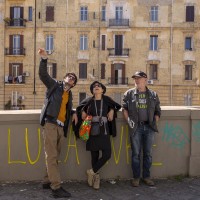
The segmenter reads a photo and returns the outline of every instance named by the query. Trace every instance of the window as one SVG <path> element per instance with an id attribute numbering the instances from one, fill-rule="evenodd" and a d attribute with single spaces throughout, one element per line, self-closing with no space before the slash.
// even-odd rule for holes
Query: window
<path id="1" fill-rule="evenodd" d="M 115 12 L 116 19 L 118 20 L 123 18 L 123 7 L 116 7 Z"/>
<path id="2" fill-rule="evenodd" d="M 102 21 L 106 21 L 106 6 L 102 6 L 102 12 L 101 19 Z"/>
<path id="3" fill-rule="evenodd" d="M 23 73 L 23 64 L 21 63 L 10 63 L 9 66 L 9 71 L 8 82 L 11 83 L 24 83 L 24 80 L 22 75 Z"/>
<path id="4" fill-rule="evenodd" d="M 88 48 L 88 43 L 87 45 L 88 41 L 87 35 L 80 35 L 80 50 L 87 50 Z"/>
<path id="5" fill-rule="evenodd" d="M 80 92 L 79 95 L 79 105 L 87 96 L 85 92 Z"/>
<path id="6" fill-rule="evenodd" d="M 13 19 L 15 19 L 10 22 L 11 27 L 12 26 L 23 26 L 23 21 L 24 15 L 23 17 L 24 12 L 24 8 L 22 7 L 10 7 L 10 18 Z"/>
<path id="7" fill-rule="evenodd" d="M 47 65 L 47 69 L 48 73 L 52 78 L 56 78 L 57 74 L 57 64 L 55 63 L 48 63 Z"/>
<path id="8" fill-rule="evenodd" d="M 192 80 L 192 65 L 185 65 L 185 80 Z"/>
<path id="9" fill-rule="evenodd" d="M 150 21 L 153 22 L 157 22 L 158 20 L 158 6 L 151 6 L 150 17 Z"/>
<path id="10" fill-rule="evenodd" d="M 12 107 L 13 106 L 17 106 L 18 104 L 18 92 L 16 91 L 12 91 L 11 102 Z"/>
<path id="11" fill-rule="evenodd" d="M 157 64 L 150 64 L 149 77 L 149 79 L 157 79 L 158 77 L 158 68 Z"/>
<path id="12" fill-rule="evenodd" d="M 186 37 L 185 40 L 185 50 L 189 50 L 192 51 L 192 38 L 190 37 Z"/>
<path id="13" fill-rule="evenodd" d="M 47 6 L 46 9 L 46 20 L 47 22 L 51 22 L 54 21 L 54 6 Z"/>
<path id="14" fill-rule="evenodd" d="M 190 94 L 188 94 L 184 96 L 184 105 L 187 106 L 192 106 L 192 95 Z"/>
<path id="15" fill-rule="evenodd" d="M 155 51 L 156 51 L 158 47 L 157 48 L 158 36 L 156 35 L 151 35 L 150 38 L 150 50 Z"/>
<path id="16" fill-rule="evenodd" d="M 101 79 L 105 79 L 105 63 L 102 63 L 101 66 Z"/>
<path id="17" fill-rule="evenodd" d="M 25 55 L 25 54 L 23 46 L 23 35 L 10 35 L 9 38 L 9 50 L 8 54 L 11 55 Z"/>
<path id="18" fill-rule="evenodd" d="M 51 54 L 53 52 L 54 46 L 54 40 L 53 35 L 47 35 L 46 38 L 46 50 L 48 54 Z"/>
<path id="19" fill-rule="evenodd" d="M 106 35 L 102 35 L 101 46 L 101 50 L 105 50 L 106 46 Z"/>
<path id="20" fill-rule="evenodd" d="M 31 21 L 32 21 L 32 7 L 29 7 L 28 10 L 28 20 Z"/>
<path id="21" fill-rule="evenodd" d="M 88 12 L 87 7 L 81 7 L 80 10 L 80 20 L 83 21 L 87 21 L 88 19 Z"/>
<path id="22" fill-rule="evenodd" d="M 13 35 L 13 55 L 20 55 L 20 35 Z"/>
<path id="23" fill-rule="evenodd" d="M 79 63 L 79 78 L 82 79 L 87 79 L 87 63 Z"/>
<path id="24" fill-rule="evenodd" d="M 194 6 L 186 6 L 186 22 L 194 22 Z"/>

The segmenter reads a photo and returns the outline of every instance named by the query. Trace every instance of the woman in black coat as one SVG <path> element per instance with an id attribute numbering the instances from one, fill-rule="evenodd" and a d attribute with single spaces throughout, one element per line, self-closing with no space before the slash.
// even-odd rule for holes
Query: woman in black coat
<path id="1" fill-rule="evenodd" d="M 100 189 L 100 182 L 99 169 L 110 159 L 111 155 L 111 148 L 110 135 L 116 136 L 116 126 L 115 122 L 116 112 L 122 107 L 114 101 L 109 97 L 104 95 L 106 91 L 106 87 L 101 83 L 95 80 L 90 86 L 90 90 L 93 96 L 86 99 L 82 101 L 80 105 L 78 106 L 76 111 L 79 116 L 84 120 L 87 115 L 92 115 L 92 126 L 89 139 L 87 141 L 86 146 L 86 150 L 91 152 L 91 158 L 92 168 L 87 170 L 88 180 L 88 185 L 93 187 L 95 189 Z M 95 130 L 94 124 L 97 123 L 99 127 Z M 99 157 L 99 152 L 102 151 L 102 157 Z"/>

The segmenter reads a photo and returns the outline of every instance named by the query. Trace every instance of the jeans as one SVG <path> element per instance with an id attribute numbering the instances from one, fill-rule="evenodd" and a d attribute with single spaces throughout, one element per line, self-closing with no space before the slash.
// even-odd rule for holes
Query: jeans
<path id="1" fill-rule="evenodd" d="M 135 133 L 131 135 L 130 139 L 131 143 L 132 153 L 132 165 L 133 177 L 137 179 L 139 179 L 141 174 L 141 166 L 140 162 L 141 158 L 141 153 L 143 149 L 143 178 L 149 178 L 150 176 L 150 168 L 152 164 L 152 147 L 154 139 L 155 132 L 148 126 L 150 125 L 139 125 Z"/>

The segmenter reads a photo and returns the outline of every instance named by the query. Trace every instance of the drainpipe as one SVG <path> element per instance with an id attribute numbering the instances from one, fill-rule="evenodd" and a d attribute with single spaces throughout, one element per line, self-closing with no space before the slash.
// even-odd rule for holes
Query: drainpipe
<path id="1" fill-rule="evenodd" d="M 34 21 L 35 19 L 34 26 L 34 84 L 33 82 L 34 87 L 33 91 L 34 99 L 34 110 L 35 108 L 36 91 L 36 13 L 37 15 L 36 8 L 36 0 L 35 1 L 35 17 Z"/>
<path id="2" fill-rule="evenodd" d="M 101 38 L 100 33 L 100 27 L 101 23 L 100 25 L 101 21 L 101 8 L 102 2 L 101 1 L 103 0 L 99 0 L 99 21 L 98 28 L 98 32 L 97 37 L 98 35 L 99 39 L 98 43 L 99 42 L 98 47 L 97 51 L 98 49 L 98 61 L 97 66 L 98 64 L 98 70 L 97 68 L 98 72 L 98 80 L 99 82 L 101 77 L 100 74 L 100 69 L 101 71 L 100 66 L 100 42 L 101 40 L 100 36 Z"/>
<path id="3" fill-rule="evenodd" d="M 66 5 L 66 72 L 68 72 L 68 68 L 67 70 L 68 66 L 68 0 L 67 0 Z"/>
<path id="4" fill-rule="evenodd" d="M 173 88 L 172 84 L 173 86 L 172 73 L 172 64 L 173 48 L 173 5 L 174 1 L 173 3 L 174 0 L 171 0 L 171 18 L 170 33 L 170 104 L 172 107 L 173 101 Z"/>

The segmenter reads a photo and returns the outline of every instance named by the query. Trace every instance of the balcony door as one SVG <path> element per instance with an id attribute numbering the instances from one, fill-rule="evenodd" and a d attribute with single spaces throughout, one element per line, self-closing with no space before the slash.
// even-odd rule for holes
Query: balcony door
<path id="1" fill-rule="evenodd" d="M 115 19 L 117 20 L 121 20 L 123 17 L 123 7 L 116 7 L 115 10 Z"/>
<path id="2" fill-rule="evenodd" d="M 115 35 L 115 55 L 122 55 L 123 43 L 123 35 Z"/>
<path id="3" fill-rule="evenodd" d="M 23 26 L 23 7 L 10 7 L 10 18 L 12 19 L 11 24 L 11 25 L 16 26 Z"/>
<path id="4" fill-rule="evenodd" d="M 115 63 L 117 64 L 112 64 L 111 69 L 111 84 L 116 84 L 114 85 L 123 84 L 125 83 L 125 65 L 120 63 Z"/>

